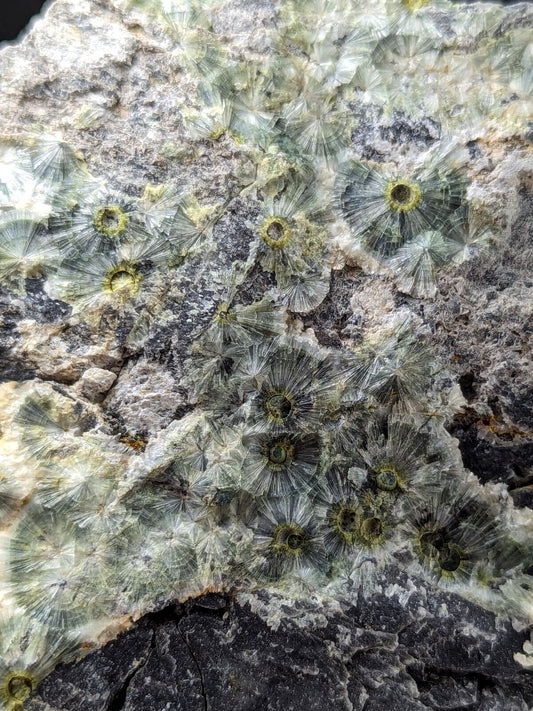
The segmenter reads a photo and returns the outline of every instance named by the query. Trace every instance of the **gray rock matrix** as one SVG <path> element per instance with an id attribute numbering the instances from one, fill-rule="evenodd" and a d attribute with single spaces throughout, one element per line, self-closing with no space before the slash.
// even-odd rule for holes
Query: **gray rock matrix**
<path id="1" fill-rule="evenodd" d="M 453 151 L 481 225 L 452 250 L 433 234 L 429 252 L 438 255 L 422 284 L 408 267 L 410 238 L 394 254 L 388 244 L 372 242 L 341 206 L 352 200 L 349 167 L 344 185 L 336 176 L 346 164 L 331 134 L 316 149 L 314 170 L 325 193 L 338 196 L 326 223 L 331 272 L 311 274 L 300 293 L 286 287 L 296 275 L 265 266 L 268 256 L 250 268 L 250 249 L 263 218 L 255 193 L 278 180 L 277 154 L 238 123 L 204 129 L 202 117 L 215 115 L 213 97 L 198 101 L 197 56 L 176 45 L 156 3 L 95 0 L 56 0 L 21 43 L 0 51 L 3 147 L 57 131 L 91 171 L 118 193 L 157 204 L 158 186 L 174 186 L 195 198 L 190 213 L 210 220 L 210 249 L 196 253 L 177 278 L 156 285 L 144 310 L 101 315 L 98 323 L 38 276 L 29 274 L 21 294 L 0 284 L 0 383 L 36 382 L 83 405 L 104 434 L 136 452 L 162 442 L 175 422 L 191 416 L 201 399 L 187 371 L 193 347 L 226 292 L 234 264 L 247 264 L 249 281 L 238 284 L 243 304 L 268 296 L 289 314 L 292 332 L 318 349 L 364 348 L 369 335 L 406 324 L 423 339 L 442 369 L 433 374 L 431 397 L 450 456 L 462 461 L 468 482 L 487 505 L 498 510 L 497 527 L 520 547 L 504 603 L 478 581 L 459 589 L 417 566 L 400 545 L 386 559 L 370 549 L 354 569 L 328 577 L 327 588 L 304 571 L 285 586 L 280 571 L 240 562 L 234 575 L 203 577 L 203 583 L 109 611 L 109 626 L 85 635 L 90 654 L 55 668 L 23 704 L 24 711 L 330 711 L 421 711 L 425 710 L 528 711 L 533 704 L 528 610 L 532 615 L 531 554 L 521 549 L 532 521 L 533 390 L 530 359 L 533 256 L 533 166 L 528 152 L 533 135 L 527 124 L 527 73 L 509 75 L 510 99 L 497 96 L 489 107 L 474 73 L 463 75 L 466 111 L 460 120 L 431 106 L 432 86 L 418 102 L 416 81 L 408 100 L 395 90 L 395 75 L 382 72 L 375 87 L 359 65 L 342 100 L 350 159 L 369 162 L 379 178 L 391 162 L 402 167 L 433 151 L 445 162 Z M 428 56 L 439 37 L 459 37 L 457 55 L 491 57 L 511 52 L 531 30 L 533 15 L 528 4 L 458 6 L 437 2 L 427 17 L 413 14 L 409 31 L 425 38 L 415 55 Z M 277 25 L 298 26 L 293 14 L 302 4 L 257 0 L 210 3 L 210 32 L 247 63 L 270 56 Z M 448 71 L 429 56 L 421 71 L 438 80 L 443 97 L 463 70 L 460 61 Z M 296 110 L 283 116 L 288 136 L 297 143 L 306 128 Z M 400 1 L 388 8 L 400 28 L 405 26 Z M 413 416 L 400 408 L 384 417 Z M 383 56 L 398 49 L 384 43 Z"/>

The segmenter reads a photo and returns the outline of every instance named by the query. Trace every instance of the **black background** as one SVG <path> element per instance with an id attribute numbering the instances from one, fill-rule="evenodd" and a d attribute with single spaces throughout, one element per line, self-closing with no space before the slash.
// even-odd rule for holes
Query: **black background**
<path id="1" fill-rule="evenodd" d="M 32 16 L 40 12 L 45 0 L 0 0 L 0 41 L 5 40 L 12 40 L 16 38 L 20 32 L 25 27 Z"/>

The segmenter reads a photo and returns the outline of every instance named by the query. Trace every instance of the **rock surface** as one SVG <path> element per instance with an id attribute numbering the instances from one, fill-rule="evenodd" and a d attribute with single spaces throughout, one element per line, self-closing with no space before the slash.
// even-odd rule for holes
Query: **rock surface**
<path id="1" fill-rule="evenodd" d="M 40 276 L 27 278 L 23 298 L 0 286 L 0 382 L 45 381 L 53 392 L 90 402 L 90 416 L 100 431 L 136 452 L 195 407 L 183 369 L 192 344 L 227 286 L 224 282 L 234 263 L 247 258 L 258 210 L 242 187 L 262 178 L 245 146 L 227 135 L 218 140 L 190 139 L 185 116 L 196 106 L 196 85 L 180 63 L 171 41 L 154 16 L 115 0 L 56 0 L 20 45 L 4 48 L 0 55 L 2 133 L 12 141 L 28 132 L 59 132 L 84 158 L 92 173 L 128 195 L 140 197 L 146 189 L 165 182 L 188 191 L 210 215 L 222 215 L 213 228 L 218 276 L 212 279 L 212 263 L 197 256 L 176 280 L 153 285 L 152 297 L 142 314 L 150 328 L 141 349 L 132 337 L 133 315 L 120 320 L 107 313 L 91 328 L 66 303 L 50 294 Z M 514 659 L 528 638 L 526 621 L 496 614 L 397 566 L 397 560 L 383 570 L 341 580 L 327 595 L 292 596 L 277 588 L 228 593 L 226 588 L 144 616 L 132 628 L 79 661 L 60 666 L 45 679 L 23 708 L 29 711 L 323 711 L 331 709 L 361 711 L 527 711 L 533 704 L 533 677 Z M 501 519 L 513 532 L 530 524 L 533 501 L 533 391 L 531 381 L 531 306 L 533 290 L 533 168 L 526 154 L 531 136 L 504 119 L 453 127 L 469 154 L 468 175 L 475 184 L 472 200 L 493 207 L 501 239 L 470 261 L 439 273 L 435 299 L 415 299 L 399 289 L 394 276 L 359 257 L 343 258 L 331 273 L 328 294 L 316 309 L 293 315 L 293 327 L 325 347 L 337 349 L 397 318 L 414 319 L 443 364 L 442 398 L 453 400 L 442 423 L 458 441 L 464 464 L 501 504 Z M 381 163 L 400 160 L 437 145 L 446 129 L 432 118 L 395 111 L 389 115 L 372 105 L 353 107 L 350 147 L 359 157 Z M 212 31 L 230 42 L 235 53 L 256 59 L 271 51 L 267 28 L 276 24 L 280 3 L 268 0 L 232 0 L 214 9 Z M 495 38 L 511 26 L 531 32 L 533 14 L 527 2 L 494 10 L 483 32 Z M 257 268 L 241 296 L 249 302 L 274 286 L 273 275 Z M 531 605 L 531 590 L 523 583 L 524 606 Z M 444 33 L 449 19 L 443 10 L 439 28 Z"/>
<path id="2" fill-rule="evenodd" d="M 510 652 L 522 638 L 508 625 L 497 629 L 492 615 L 454 596 L 433 592 L 422 586 L 405 600 L 385 595 L 337 609 L 301 603 L 287 607 L 284 599 L 266 592 L 235 597 L 205 596 L 143 619 L 138 627 L 77 664 L 61 666 L 42 684 L 38 695 L 28 704 L 28 711 L 132 711 L 139 709 L 278 711 L 321 711 L 328 708 L 405 711 L 466 709 L 523 711 L 533 700 L 533 676 L 517 667 Z M 405 583 L 400 573 L 397 582 Z"/>

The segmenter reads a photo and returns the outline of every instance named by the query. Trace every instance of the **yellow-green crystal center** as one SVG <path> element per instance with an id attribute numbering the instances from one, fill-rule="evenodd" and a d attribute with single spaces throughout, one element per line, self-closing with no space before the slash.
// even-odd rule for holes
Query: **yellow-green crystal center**
<path id="1" fill-rule="evenodd" d="M 293 449 L 291 445 L 284 441 L 282 442 L 276 443 L 269 448 L 269 461 L 273 464 L 278 465 L 290 463 L 292 461 Z"/>
<path id="2" fill-rule="evenodd" d="M 133 266 L 123 264 L 112 268 L 108 273 L 104 281 L 104 291 L 114 294 L 124 296 L 130 296 L 138 292 L 142 276 Z"/>
<path id="3" fill-rule="evenodd" d="M 23 703 L 30 695 L 35 685 L 34 679 L 29 675 L 23 672 L 14 672 L 6 679 L 4 688 L 8 701 Z"/>
<path id="4" fill-rule="evenodd" d="M 303 529 L 295 524 L 289 523 L 277 526 L 273 533 L 272 542 L 272 547 L 275 552 L 297 556 L 301 554 L 305 546 L 306 537 Z"/>
<path id="5" fill-rule="evenodd" d="M 376 516 L 372 516 L 363 520 L 360 527 L 360 532 L 363 539 L 370 543 L 374 543 L 378 541 L 383 534 L 384 528 L 382 520 Z"/>
<path id="6" fill-rule="evenodd" d="M 389 468 L 385 468 L 379 472 L 376 476 L 377 487 L 385 491 L 393 491 L 398 485 L 398 478 L 396 472 Z"/>
<path id="7" fill-rule="evenodd" d="M 216 322 L 223 325 L 231 322 L 235 320 L 235 316 L 227 303 L 222 303 L 219 307 L 216 313 L 215 318 Z"/>
<path id="8" fill-rule="evenodd" d="M 290 398 L 281 393 L 276 393 L 269 396 L 266 400 L 265 407 L 270 420 L 276 423 L 283 423 L 290 415 L 293 408 L 293 404 Z"/>
<path id="9" fill-rule="evenodd" d="M 272 216 L 265 220 L 260 230 L 261 236 L 265 243 L 269 246 L 275 249 L 281 248 L 289 242 L 291 237 L 291 230 L 288 224 L 282 217 Z"/>
<path id="10" fill-rule="evenodd" d="M 390 180 L 385 187 L 385 197 L 388 207 L 394 211 L 403 212 L 409 211 L 415 208 L 422 198 L 422 192 L 418 184 L 407 179 Z"/>
<path id="11" fill-rule="evenodd" d="M 440 531 L 432 530 L 427 530 L 421 532 L 418 536 L 418 544 L 421 554 L 427 558 L 434 559 L 442 548 L 444 544 L 443 536 Z"/>
<path id="12" fill-rule="evenodd" d="M 403 0 L 403 3 L 406 8 L 411 11 L 415 11 L 429 4 L 429 0 Z"/>
<path id="13" fill-rule="evenodd" d="M 127 215 L 123 212 L 121 208 L 116 205 L 107 205 L 98 209 L 94 217 L 93 224 L 97 231 L 106 236 L 111 237 L 119 235 L 124 229 L 128 221 Z"/>
<path id="14" fill-rule="evenodd" d="M 347 504 L 342 504 L 334 513 L 332 520 L 332 527 L 340 537 L 344 538 L 347 542 L 352 543 L 358 526 L 358 515 L 356 509 Z"/>

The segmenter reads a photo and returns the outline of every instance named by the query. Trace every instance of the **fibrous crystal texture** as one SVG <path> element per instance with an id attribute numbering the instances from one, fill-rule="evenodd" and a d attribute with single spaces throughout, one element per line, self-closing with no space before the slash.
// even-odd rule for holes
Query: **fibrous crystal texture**
<path id="1" fill-rule="evenodd" d="M 396 565 L 412 578 L 468 598 L 524 629 L 531 617 L 531 518 L 514 507 L 504 485 L 484 485 L 464 464 L 449 424 L 467 406 L 453 370 L 455 354 L 441 348 L 425 312 L 439 295 L 440 281 L 473 260 L 483 260 L 509 237 L 514 199 L 506 201 L 479 146 L 489 134 L 498 147 L 494 159 L 514 164 L 514 176 L 528 169 L 525 145 L 532 105 L 532 37 L 526 9 L 520 23 L 499 4 L 388 0 L 282 0 L 264 8 L 236 9 L 221 0 L 154 0 L 121 7 L 128 19 L 132 43 L 138 24 L 153 37 L 170 68 L 171 83 L 157 95 L 158 76 L 140 72 L 132 81 L 145 83 L 146 105 L 162 108 L 133 119 L 139 156 L 120 167 L 104 137 L 112 96 L 91 96 L 66 117 L 16 133 L 9 124 L 0 141 L 0 291 L 6 334 L 0 416 L 0 703 L 6 711 L 20 710 L 38 683 L 60 661 L 73 660 L 149 611 L 211 591 L 271 589 L 288 599 L 334 600 L 373 596 L 383 569 Z M 369 137 L 374 121 L 382 135 Z M 89 135 L 94 147 L 80 150 Z"/>

